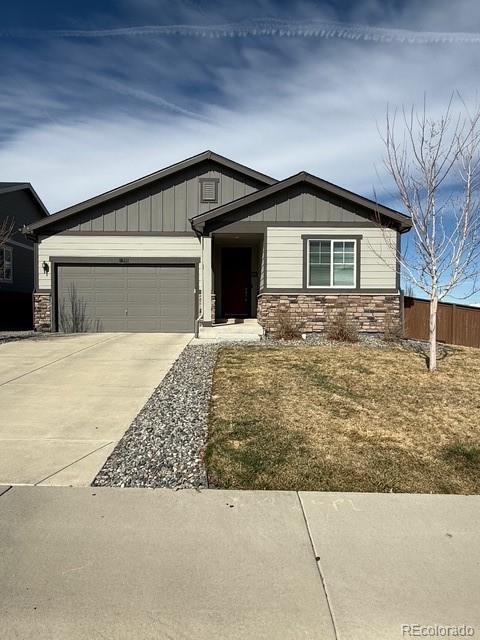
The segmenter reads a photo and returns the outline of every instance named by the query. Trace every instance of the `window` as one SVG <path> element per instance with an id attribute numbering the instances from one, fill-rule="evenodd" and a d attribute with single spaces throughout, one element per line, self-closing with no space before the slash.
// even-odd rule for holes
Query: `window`
<path id="1" fill-rule="evenodd" d="M 0 281 L 7 282 L 12 282 L 13 278 L 13 274 L 12 249 L 9 247 L 0 247 Z"/>
<path id="2" fill-rule="evenodd" d="M 352 288 L 356 286 L 356 240 L 310 239 L 307 241 L 308 253 L 307 259 L 308 271 L 307 287 L 344 288 Z"/>
<path id="3" fill-rule="evenodd" d="M 200 196 L 201 202 L 212 202 L 216 203 L 218 200 L 218 179 L 207 179 L 200 179 Z"/>

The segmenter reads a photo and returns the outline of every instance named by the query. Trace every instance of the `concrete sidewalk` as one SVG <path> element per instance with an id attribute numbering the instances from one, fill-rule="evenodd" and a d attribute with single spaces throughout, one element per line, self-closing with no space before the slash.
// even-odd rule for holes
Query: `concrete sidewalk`
<path id="1" fill-rule="evenodd" d="M 258 639 L 385 640 L 410 637 L 403 625 L 469 625 L 480 635 L 480 497 L 221 491 L 173 491 L 166 490 L 33 487 L 14 487 L 0 495 L 0 589 L 2 594 L 0 625 L 4 639 L 47 640 L 81 639 L 154 640 Z"/>
<path id="2" fill-rule="evenodd" d="M 42 484 L 88 486 L 130 424 L 191 338 L 189 334 L 117 334 L 102 334 L 54 335 L 40 339 L 29 339 L 0 345 L 0 484 Z"/>

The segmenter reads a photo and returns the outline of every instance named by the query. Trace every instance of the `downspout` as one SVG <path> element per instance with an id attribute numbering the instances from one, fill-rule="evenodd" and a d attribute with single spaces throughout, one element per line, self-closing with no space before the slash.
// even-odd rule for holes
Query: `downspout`
<path id="1" fill-rule="evenodd" d="M 202 316 L 201 314 L 196 318 L 195 323 L 194 332 L 195 338 L 199 338 L 199 327 Z"/>
<path id="2" fill-rule="evenodd" d="M 204 237 L 202 234 L 201 239 L 201 270 L 199 270 L 199 281 L 197 284 L 202 294 L 200 307 L 199 314 L 195 321 L 194 328 L 195 334 L 195 338 L 199 338 L 199 333 L 200 323 L 203 318 L 204 301 L 203 286 L 201 290 L 200 288 L 200 284 L 203 283 L 204 275 L 204 262 L 203 258 L 204 248 Z"/>

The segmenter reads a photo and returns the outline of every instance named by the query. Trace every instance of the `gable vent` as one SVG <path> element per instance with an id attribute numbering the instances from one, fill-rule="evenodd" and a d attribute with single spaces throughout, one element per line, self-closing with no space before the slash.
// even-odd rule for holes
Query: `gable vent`
<path id="1" fill-rule="evenodd" d="M 217 202 L 218 198 L 217 188 L 218 180 L 212 179 L 204 179 L 200 181 L 201 199 L 202 202 Z"/>

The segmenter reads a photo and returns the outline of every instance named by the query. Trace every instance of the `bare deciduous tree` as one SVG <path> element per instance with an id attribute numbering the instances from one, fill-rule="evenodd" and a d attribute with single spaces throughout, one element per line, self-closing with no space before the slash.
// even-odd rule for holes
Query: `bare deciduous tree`
<path id="1" fill-rule="evenodd" d="M 397 252 L 398 260 L 407 279 L 416 287 L 426 294 L 430 302 L 429 327 L 429 371 L 435 371 L 437 364 L 437 304 L 448 295 L 456 295 L 462 285 L 463 294 L 456 297 L 467 297 L 479 290 L 478 283 L 480 272 L 480 224 L 479 189 L 480 165 L 479 156 L 480 134 L 480 108 L 471 113 L 460 97 L 460 110 L 455 115 L 453 96 L 444 114 L 437 118 L 428 117 L 425 101 L 421 110 L 402 111 L 399 123 L 396 113 L 387 113 L 385 133 L 382 137 L 386 150 L 385 165 L 395 184 L 402 203 L 412 222 L 409 245 L 406 252 Z"/>
<path id="2" fill-rule="evenodd" d="M 14 229 L 14 222 L 13 218 L 8 218 L 8 217 L 0 221 L 0 247 L 4 246 L 11 237 L 13 233 Z"/>

